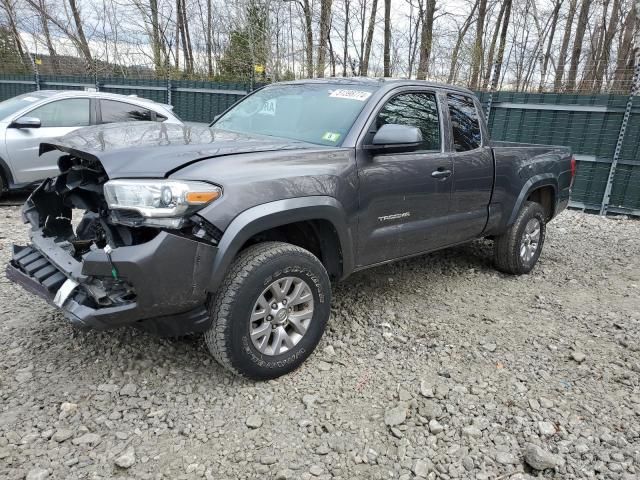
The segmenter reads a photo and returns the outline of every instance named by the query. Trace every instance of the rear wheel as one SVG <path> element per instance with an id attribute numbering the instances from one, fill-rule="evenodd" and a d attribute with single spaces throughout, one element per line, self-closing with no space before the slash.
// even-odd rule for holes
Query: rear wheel
<path id="1" fill-rule="evenodd" d="M 324 331 L 329 316 L 331 295 L 329 277 L 321 262 L 308 251 L 290 244 L 279 242 L 267 242 L 247 248 L 235 259 L 219 291 L 210 303 L 211 327 L 205 334 L 205 341 L 210 352 L 221 365 L 237 374 L 256 379 L 269 379 L 278 377 L 295 369 L 310 355 L 317 345 Z"/>
<path id="2" fill-rule="evenodd" d="M 545 215 L 543 207 L 535 202 L 526 202 L 519 213 L 513 225 L 502 235 L 496 237 L 494 241 L 494 260 L 497 268 L 505 273 L 518 274 L 529 273 L 537 263 L 543 247 L 546 232 Z"/>

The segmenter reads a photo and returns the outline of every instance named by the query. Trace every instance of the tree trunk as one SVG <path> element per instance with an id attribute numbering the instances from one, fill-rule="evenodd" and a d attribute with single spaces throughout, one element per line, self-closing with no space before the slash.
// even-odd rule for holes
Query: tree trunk
<path id="1" fill-rule="evenodd" d="M 632 4 L 632 8 L 626 17 L 623 28 L 624 28 L 622 37 L 618 49 L 614 78 L 612 86 L 612 90 L 617 93 L 629 92 L 628 83 L 631 77 L 630 69 L 633 69 L 634 56 L 633 49 L 633 40 L 634 26 L 638 23 L 636 19 L 636 6 Z"/>
<path id="2" fill-rule="evenodd" d="M 68 0 L 69 4 L 74 20 L 76 28 L 77 34 L 77 42 L 78 46 L 86 60 L 88 66 L 92 67 L 93 61 L 92 55 L 87 41 L 84 32 L 82 24 L 82 19 L 81 13 L 77 5 L 76 0 Z"/>
<path id="3" fill-rule="evenodd" d="M 182 10 L 183 20 L 182 24 L 184 32 L 183 44 L 185 45 L 185 54 L 188 52 L 188 55 L 185 55 L 185 60 L 187 61 L 187 70 L 189 74 L 193 74 L 194 70 L 194 62 L 192 46 L 190 35 L 189 24 L 186 7 L 186 0 L 182 0 Z"/>
<path id="4" fill-rule="evenodd" d="M 436 5 L 436 0 L 426 0 L 426 6 L 425 11 L 422 16 L 422 25 L 420 45 L 420 56 L 417 74 L 417 79 L 425 80 L 428 73 L 429 61 L 432 45 L 434 16 Z"/>
<path id="5" fill-rule="evenodd" d="M 385 9 L 384 26 L 384 47 L 383 60 L 384 64 L 383 71 L 383 77 L 390 77 L 390 53 L 391 31 L 390 21 L 391 5 L 391 0 L 384 0 Z"/>
<path id="6" fill-rule="evenodd" d="M 595 78 L 593 87 L 595 91 L 599 92 L 602 88 L 607 70 L 609 66 L 611 52 L 613 45 L 613 41 L 617 31 L 620 17 L 621 0 L 614 0 L 610 19 L 603 39 L 598 67 L 595 73 Z"/>
<path id="7" fill-rule="evenodd" d="M 305 18 L 305 22 L 306 30 L 305 28 L 306 40 L 306 56 L 307 74 L 308 78 L 313 78 L 313 41 L 312 18 L 311 6 L 310 5 L 309 0 L 303 0 L 303 13 Z"/>
<path id="8" fill-rule="evenodd" d="M 374 32 L 375 23 L 377 11 L 377 0 L 373 0 L 369 21 L 364 53 L 361 66 L 360 73 L 361 76 L 367 76 L 372 43 Z"/>
<path id="9" fill-rule="evenodd" d="M 14 6 L 12 0 L 2 0 L 2 6 L 4 9 L 8 18 L 9 26 L 12 35 L 22 63 L 26 62 L 25 52 L 19 32 L 17 25 L 17 21 L 15 13 Z M 33 7 L 37 8 L 36 6 L 32 4 Z"/>
<path id="10" fill-rule="evenodd" d="M 551 51 L 553 42 L 555 35 L 559 13 L 561 7 L 564 0 L 556 0 L 556 4 L 552 14 L 551 27 L 547 47 L 542 64 L 540 82 L 538 90 L 539 92 L 543 92 L 546 79 L 549 60 L 551 56 Z"/>
<path id="11" fill-rule="evenodd" d="M 213 70 L 212 47 L 212 0 L 207 0 L 207 23 L 206 44 L 207 56 L 208 74 L 209 78 L 213 76 Z"/>
<path id="12" fill-rule="evenodd" d="M 483 47 L 484 27 L 486 15 L 487 0 L 479 0 L 478 17 L 476 23 L 476 34 L 473 51 L 472 66 L 471 72 L 470 87 L 473 91 L 478 88 L 480 72 L 483 59 Z"/>
<path id="13" fill-rule="evenodd" d="M 500 32 L 500 27 L 506 6 L 506 3 L 503 2 L 500 9 L 498 17 L 496 21 L 496 26 L 493 33 L 489 51 L 486 63 L 487 67 L 484 76 L 484 80 L 482 85 L 482 89 L 486 90 L 488 86 L 493 68 L 492 67 L 493 62 L 495 53 L 495 49 L 497 41 L 498 36 Z"/>
<path id="14" fill-rule="evenodd" d="M 176 0 L 176 23 L 175 46 L 175 69 L 179 71 L 180 65 L 180 39 L 182 30 L 181 26 L 182 16 L 180 13 L 181 9 L 181 0 Z"/>
<path id="15" fill-rule="evenodd" d="M 573 20 L 575 16 L 577 4 L 577 0 L 570 0 L 569 8 L 562 42 L 559 54 L 554 83 L 554 91 L 558 92 L 561 88 L 565 70 L 565 65 L 567 58 L 567 54 L 572 32 Z"/>
<path id="16" fill-rule="evenodd" d="M 505 0 L 506 5 L 503 20 L 502 28 L 500 36 L 500 41 L 496 58 L 495 63 L 495 68 L 492 81 L 492 86 L 496 86 L 499 82 L 506 43 L 507 34 L 510 20 L 511 9 L 512 5 L 512 0 Z"/>
<path id="17" fill-rule="evenodd" d="M 54 73 L 57 73 L 56 56 L 56 52 L 52 42 L 49 27 L 49 22 L 46 13 L 41 14 L 40 19 L 47 49 L 52 62 Z M 40 7 L 43 13 L 44 12 L 48 11 L 44 0 L 40 0 Z"/>
<path id="18" fill-rule="evenodd" d="M 324 77 L 327 45 L 327 41 L 330 33 L 330 28 L 331 8 L 332 0 L 321 0 L 321 4 L 320 27 L 318 49 L 317 59 L 316 76 L 320 78 Z"/>
<path id="19" fill-rule="evenodd" d="M 336 55 L 333 46 L 331 37 L 331 33 L 329 32 L 327 36 L 328 45 L 330 58 L 331 71 L 331 75 L 332 77 L 336 77 Z M 331 27 L 330 25 L 330 29 L 331 31 Z"/>
<path id="20" fill-rule="evenodd" d="M 576 86 L 577 72 L 582 51 L 583 41 L 588 19 L 589 9 L 591 2 L 587 0 L 582 3 L 579 14 L 576 28 L 575 39 L 572 51 L 572 55 L 569 72 L 568 71 L 567 88 L 568 91 L 574 91 Z"/>
<path id="21" fill-rule="evenodd" d="M 345 0 L 345 14 L 344 33 L 343 56 L 343 70 L 342 74 L 344 78 L 347 76 L 348 51 L 348 44 L 349 22 L 349 18 L 350 0 Z"/>
<path id="22" fill-rule="evenodd" d="M 608 10 L 608 0 L 603 0 L 602 24 L 597 25 L 594 32 L 591 36 L 590 47 L 583 71 L 582 79 L 577 85 L 577 89 L 580 91 L 588 91 L 592 89 L 595 81 L 598 64 L 600 58 L 600 54 L 606 27 L 605 23 L 606 21 Z"/>
<path id="23" fill-rule="evenodd" d="M 465 36 L 468 30 L 471 25 L 473 17 L 478 6 L 479 0 L 476 0 L 469 15 L 464 22 L 462 27 L 459 32 L 456 42 L 452 52 L 448 79 L 446 83 L 453 83 L 455 79 L 457 66 L 457 61 L 460 49 Z"/>
<path id="24" fill-rule="evenodd" d="M 149 0 L 150 14 L 151 20 L 153 60 L 154 62 L 154 66 L 157 72 L 161 70 L 163 61 L 162 58 L 161 36 L 159 22 L 158 5 L 156 0 Z"/>

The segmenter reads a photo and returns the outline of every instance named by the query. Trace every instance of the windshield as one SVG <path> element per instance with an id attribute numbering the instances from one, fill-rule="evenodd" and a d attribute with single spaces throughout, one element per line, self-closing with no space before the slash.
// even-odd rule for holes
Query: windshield
<path id="1" fill-rule="evenodd" d="M 212 126 L 240 133 L 266 135 L 286 138 L 323 145 L 336 146 L 340 145 L 367 101 L 376 88 L 376 86 L 316 84 L 292 84 L 267 87 L 246 98 L 217 120 Z"/>
<path id="2" fill-rule="evenodd" d="M 45 98 L 45 96 L 35 93 L 28 93 L 30 94 L 25 94 L 0 102 L 0 121 L 11 115 Z"/>

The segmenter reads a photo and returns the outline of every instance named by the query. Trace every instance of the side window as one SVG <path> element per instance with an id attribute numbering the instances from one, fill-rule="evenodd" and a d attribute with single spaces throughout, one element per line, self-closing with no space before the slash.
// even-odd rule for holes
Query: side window
<path id="1" fill-rule="evenodd" d="M 73 99 L 67 99 L 55 101 L 36 108 L 25 115 L 27 117 L 34 117 L 40 119 L 42 128 L 51 127 L 73 127 L 86 126 L 90 125 L 90 103 L 89 99 L 83 98 L 77 98 Z"/>
<path id="2" fill-rule="evenodd" d="M 102 124 L 109 123 L 133 121 L 152 121 L 152 112 L 148 109 L 135 105 L 119 101 L 105 100 L 100 100 Z"/>
<path id="3" fill-rule="evenodd" d="M 394 97 L 387 102 L 378 115 L 376 122 L 377 129 L 386 124 L 396 124 L 412 126 L 419 128 L 422 134 L 423 144 L 420 150 L 433 151 L 440 151 L 440 127 L 437 104 L 435 94 L 431 93 L 404 93 Z"/>
<path id="4" fill-rule="evenodd" d="M 475 149 L 481 146 L 481 135 L 478 114 L 475 104 L 471 98 L 462 95 L 448 94 L 447 98 L 452 127 L 455 152 L 462 152 Z"/>

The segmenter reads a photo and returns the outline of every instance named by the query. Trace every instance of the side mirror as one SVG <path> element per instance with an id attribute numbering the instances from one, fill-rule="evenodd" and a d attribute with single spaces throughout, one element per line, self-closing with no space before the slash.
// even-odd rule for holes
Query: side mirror
<path id="1" fill-rule="evenodd" d="M 393 150 L 398 151 L 410 151 L 419 148 L 423 141 L 421 131 L 416 127 L 406 125 L 392 124 L 385 124 L 377 131 L 372 140 L 371 144 L 364 147 L 370 150 L 387 151 Z"/>
<path id="2" fill-rule="evenodd" d="M 41 119 L 34 117 L 22 117 L 10 123 L 9 128 L 17 128 L 21 129 L 26 128 L 41 128 Z"/>

